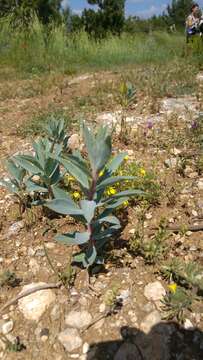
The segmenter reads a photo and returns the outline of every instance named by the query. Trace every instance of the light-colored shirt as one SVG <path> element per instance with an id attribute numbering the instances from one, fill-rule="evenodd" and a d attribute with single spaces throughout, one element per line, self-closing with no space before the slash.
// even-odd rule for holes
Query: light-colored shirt
<path id="1" fill-rule="evenodd" d="M 196 29 L 199 25 L 201 19 L 197 17 L 196 18 L 192 12 L 187 18 L 186 21 L 186 28 L 190 28 L 195 27 Z"/>

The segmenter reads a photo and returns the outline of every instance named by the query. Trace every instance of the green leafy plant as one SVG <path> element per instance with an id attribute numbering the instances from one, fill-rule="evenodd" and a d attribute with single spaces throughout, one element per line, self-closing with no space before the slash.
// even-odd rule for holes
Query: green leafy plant
<path id="1" fill-rule="evenodd" d="M 26 190 L 25 178 L 26 172 L 24 168 L 23 168 L 19 165 L 12 158 L 6 161 L 6 166 L 7 170 L 9 173 L 9 179 L 0 179 L 0 186 L 6 187 L 15 197 L 19 205 L 19 212 L 21 216 L 25 209 L 25 208 L 29 206 L 31 199 Z"/>
<path id="2" fill-rule="evenodd" d="M 178 258 L 174 258 L 162 266 L 161 271 L 163 275 L 165 278 L 173 280 L 179 283 L 180 285 L 188 287 L 197 288 L 198 291 L 201 292 L 203 291 L 203 267 L 198 264 L 199 263 L 193 262 L 191 261 L 186 263 Z"/>
<path id="3" fill-rule="evenodd" d="M 7 349 L 9 352 L 20 352 L 26 349 L 25 345 L 21 342 L 19 337 L 17 336 L 13 342 L 9 341 L 6 337 L 6 341 Z"/>
<path id="4" fill-rule="evenodd" d="M 140 223 L 138 229 L 130 240 L 130 250 L 134 253 L 136 253 L 140 255 L 144 258 L 146 262 L 150 264 L 154 264 L 157 261 L 163 258 L 166 253 L 168 249 L 168 246 L 166 242 L 168 235 L 165 224 L 164 220 L 161 220 L 158 229 L 152 238 L 146 240 L 144 235 L 144 227 L 145 213 L 143 217 L 141 212 Z"/>
<path id="5" fill-rule="evenodd" d="M 98 131 L 96 135 L 85 125 L 83 127 L 84 138 L 88 155 L 88 159 L 84 159 L 79 151 L 66 157 L 60 156 L 60 161 L 66 169 L 77 181 L 80 187 L 83 199 L 79 203 L 72 200 L 71 196 L 62 190 L 56 199 L 51 201 L 47 201 L 46 206 L 57 213 L 74 217 L 77 221 L 81 221 L 85 229 L 82 233 L 77 231 L 72 233 L 57 236 L 55 239 L 67 245 L 78 245 L 81 250 L 73 259 L 75 262 L 82 263 L 84 267 L 89 269 L 95 263 L 100 264 L 104 261 L 102 250 L 107 241 L 121 228 L 120 222 L 116 216 L 112 214 L 116 208 L 128 200 L 129 197 L 141 195 L 142 192 L 138 190 L 125 190 L 125 191 L 109 193 L 107 189 L 111 188 L 116 183 L 126 180 L 132 180 L 132 177 L 126 176 L 112 176 L 116 171 L 124 159 L 127 154 L 121 153 L 111 159 L 112 151 L 111 138 L 106 127 L 101 127 Z"/>
<path id="6" fill-rule="evenodd" d="M 123 183 L 116 187 L 118 190 L 122 191 L 129 187 L 129 183 L 132 187 L 142 190 L 144 193 L 144 199 L 150 204 L 157 204 L 159 201 L 161 190 L 157 177 L 154 171 L 149 171 L 145 169 L 145 168 L 134 161 L 127 161 L 127 158 L 126 160 L 119 168 L 116 175 L 120 175 L 124 176 L 128 175 L 133 177 L 132 181 L 121 182 Z M 142 201 L 143 197 L 141 194 L 140 198 Z"/>
<path id="7" fill-rule="evenodd" d="M 126 113 L 129 108 L 134 102 L 136 99 L 136 92 L 133 86 L 130 82 L 126 81 L 122 81 L 120 85 L 119 92 L 119 102 L 122 108 L 121 120 L 121 124 L 120 137 L 125 137 L 124 140 L 128 138 L 126 136 L 127 126 L 126 121 L 127 113 Z"/>
<path id="8" fill-rule="evenodd" d="M 39 138 L 33 145 L 34 154 L 26 155 L 18 155 L 14 156 L 6 162 L 7 168 L 10 174 L 10 178 L 8 181 L 2 180 L 0 181 L 0 185 L 5 186 L 13 193 L 15 194 L 19 201 L 20 207 L 25 209 L 28 205 L 28 199 L 32 203 L 31 193 L 38 193 L 46 195 L 47 194 L 49 198 L 53 198 L 55 193 L 59 190 L 57 185 L 61 180 L 65 172 L 61 172 L 60 164 L 57 158 L 63 151 L 67 150 L 67 144 L 68 138 L 65 132 L 65 128 L 63 119 L 57 120 L 52 119 L 46 128 L 47 137 Z"/>
<path id="9" fill-rule="evenodd" d="M 63 122 L 60 122 L 58 125 L 54 122 L 50 122 L 48 129 L 50 140 L 46 137 L 45 138 L 41 138 L 37 141 L 33 143 L 34 155 L 17 155 L 13 158 L 16 163 L 22 168 L 26 171 L 29 177 L 26 181 L 26 188 L 28 192 L 37 192 L 46 194 L 47 193 L 50 198 L 53 198 L 55 189 L 63 176 L 60 170 L 60 164 L 57 158 L 62 152 L 64 147 L 66 143 L 66 137 L 64 133 L 63 126 Z"/>
<path id="10" fill-rule="evenodd" d="M 107 290 L 104 296 L 104 301 L 105 305 L 111 309 L 115 309 L 115 308 L 118 304 L 118 299 L 120 287 L 118 284 L 113 284 L 111 288 Z"/>
<path id="11" fill-rule="evenodd" d="M 52 118 L 47 125 L 46 127 L 45 125 L 45 130 L 49 140 L 52 144 L 52 146 L 53 148 L 55 144 L 60 144 L 64 147 L 62 149 L 63 151 L 67 150 L 68 137 L 65 130 L 65 124 L 64 119 L 57 120 L 54 118 Z"/>
<path id="12" fill-rule="evenodd" d="M 185 319 L 185 313 L 186 309 L 191 311 L 192 302 L 193 300 L 193 296 L 188 292 L 184 289 L 177 287 L 174 291 L 170 291 L 165 295 L 163 300 L 162 301 L 163 304 L 162 309 L 163 310 L 165 314 L 164 314 L 163 318 L 167 320 L 174 320 L 174 319 L 181 323 L 184 323 Z"/>

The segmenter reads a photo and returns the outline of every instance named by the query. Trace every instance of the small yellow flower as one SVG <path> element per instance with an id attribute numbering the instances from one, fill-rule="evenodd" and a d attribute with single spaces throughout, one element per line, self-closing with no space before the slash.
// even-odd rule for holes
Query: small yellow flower
<path id="1" fill-rule="evenodd" d="M 177 288 L 177 284 L 175 283 L 171 283 L 173 284 L 168 285 L 169 290 L 174 294 L 176 293 Z"/>
<path id="2" fill-rule="evenodd" d="M 146 170 L 144 168 L 140 168 L 139 172 L 142 177 L 145 177 L 146 175 Z"/>
<path id="3" fill-rule="evenodd" d="M 127 154 L 124 158 L 125 161 L 128 161 L 129 160 L 129 156 Z"/>
<path id="4" fill-rule="evenodd" d="M 104 170 L 102 170 L 101 172 L 100 170 L 99 177 L 102 177 L 104 174 Z"/>
<path id="5" fill-rule="evenodd" d="M 79 200 L 81 196 L 79 192 L 78 191 L 74 191 L 76 192 L 73 192 L 73 197 L 75 200 Z"/>
<path id="6" fill-rule="evenodd" d="M 67 178 L 68 181 L 70 182 L 75 181 L 75 178 L 72 176 L 68 175 Z"/>
<path id="7" fill-rule="evenodd" d="M 130 204 L 129 203 L 128 201 L 124 201 L 123 204 L 124 207 L 126 207 Z"/>
<path id="8" fill-rule="evenodd" d="M 111 187 L 110 186 L 107 190 L 107 195 L 112 196 L 110 195 L 115 195 L 117 192 L 115 188 Z"/>

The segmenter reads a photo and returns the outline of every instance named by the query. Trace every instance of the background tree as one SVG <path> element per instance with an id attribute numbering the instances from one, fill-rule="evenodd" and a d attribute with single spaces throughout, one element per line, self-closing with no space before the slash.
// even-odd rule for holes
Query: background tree
<path id="1" fill-rule="evenodd" d="M 175 24 L 177 27 L 181 27 L 185 26 L 185 22 L 186 18 L 189 14 L 191 12 L 191 8 L 194 2 L 193 0 L 172 0 L 172 1 L 171 5 L 168 5 L 166 14 L 168 21 L 169 25 Z"/>
<path id="2" fill-rule="evenodd" d="M 28 25 L 34 13 L 38 16 L 39 20 L 43 23 L 46 24 L 53 20 L 57 21 L 61 19 L 61 15 L 60 11 L 61 5 L 61 0 L 0 0 L 0 17 L 4 16 L 11 15 L 15 23 L 15 21 L 24 23 Z"/>
<path id="3" fill-rule="evenodd" d="M 88 0 L 89 5 L 97 5 L 99 10 L 95 11 L 90 9 L 85 9 L 83 12 L 82 17 L 85 28 L 88 33 L 93 34 L 97 37 L 102 37 L 106 35 L 106 34 L 110 32 L 116 35 L 120 35 L 123 30 L 124 25 L 125 21 L 125 0 Z"/>

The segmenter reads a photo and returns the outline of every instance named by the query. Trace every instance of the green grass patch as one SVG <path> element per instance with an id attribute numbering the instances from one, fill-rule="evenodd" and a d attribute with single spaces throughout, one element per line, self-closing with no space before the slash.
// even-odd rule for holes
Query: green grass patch
<path id="1" fill-rule="evenodd" d="M 122 66 L 144 64 L 166 64 L 176 59 L 181 59 L 185 52 L 185 38 L 183 34 L 169 34 L 165 32 L 154 32 L 150 34 L 140 34 L 132 35 L 124 33 L 119 37 L 111 36 L 101 41 L 95 41 L 88 36 L 84 31 L 76 34 L 68 34 L 64 25 L 50 27 L 49 31 L 39 23 L 36 20 L 29 32 L 16 29 L 13 31 L 6 20 L 1 20 L 0 25 L 0 63 L 1 67 L 10 67 L 16 70 L 16 72 L 22 76 L 31 77 L 35 74 L 57 71 L 66 74 L 71 74 L 80 71 L 110 69 Z"/>

